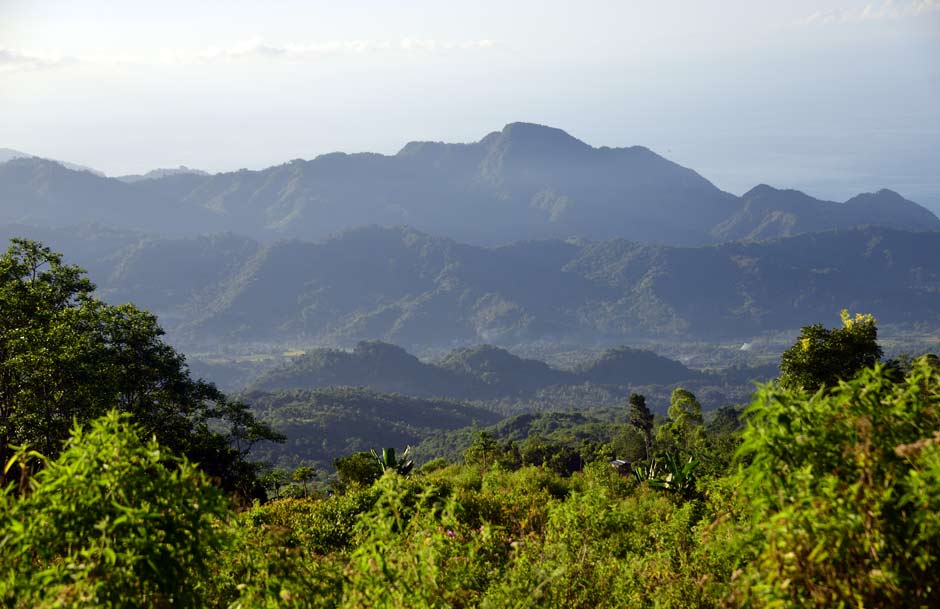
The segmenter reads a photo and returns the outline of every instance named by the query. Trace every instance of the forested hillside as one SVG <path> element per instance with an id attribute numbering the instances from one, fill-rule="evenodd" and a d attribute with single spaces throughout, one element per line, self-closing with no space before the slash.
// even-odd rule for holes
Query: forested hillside
<path id="1" fill-rule="evenodd" d="M 489 426 L 499 420 L 501 416 L 491 411 L 445 399 L 421 399 L 398 395 L 383 394 L 361 389 L 342 387 L 309 391 L 248 392 L 240 395 L 240 399 L 251 404 L 254 415 L 287 438 L 284 444 L 265 444 L 252 451 L 253 458 L 272 464 L 293 469 L 301 464 L 312 465 L 322 470 L 331 471 L 334 458 L 381 447 L 403 447 L 416 444 L 440 431 Z"/>
<path id="2" fill-rule="evenodd" d="M 261 244 L 233 234 L 170 240 L 102 229 L 56 230 L 7 226 L 0 234 L 22 233 L 52 240 L 74 259 L 88 267 L 103 296 L 113 303 L 129 300 L 157 311 L 176 343 L 204 350 L 248 344 L 330 345 L 350 346 L 361 340 L 383 340 L 411 349 L 485 343 L 507 346 L 538 343 L 621 344 L 637 339 L 684 340 L 750 339 L 763 333 L 790 330 L 827 317 L 843 306 L 875 312 L 884 324 L 940 324 L 935 303 L 940 284 L 940 233 L 912 233 L 876 228 L 816 233 L 775 240 L 694 248 L 643 245 L 621 240 L 594 242 L 541 241 L 496 248 L 473 247 L 404 228 L 361 228 L 318 243 L 295 241 Z"/>
<path id="3" fill-rule="evenodd" d="M 435 363 L 424 363 L 399 347 L 376 341 L 359 343 L 353 350 L 317 349 L 291 359 L 287 364 L 263 374 L 248 388 L 255 390 L 302 389 L 348 385 L 362 385 L 378 391 L 401 393 L 416 396 L 445 396 L 462 399 L 481 400 L 530 396 L 540 390 L 554 386 L 575 385 L 587 383 L 617 385 L 644 384 L 664 384 L 702 380 L 707 376 L 652 352 L 624 347 L 608 350 L 594 360 L 584 363 L 575 370 L 555 369 L 538 360 L 521 358 L 503 349 L 487 345 L 455 349 Z"/>

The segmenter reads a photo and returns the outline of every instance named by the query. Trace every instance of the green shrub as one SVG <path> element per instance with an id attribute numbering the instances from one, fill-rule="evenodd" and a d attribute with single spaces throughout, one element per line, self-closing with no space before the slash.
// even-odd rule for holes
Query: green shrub
<path id="1" fill-rule="evenodd" d="M 155 606 L 202 607 L 209 564 L 224 547 L 223 519 L 229 514 L 226 500 L 191 463 L 166 453 L 155 441 L 141 442 L 139 430 L 127 421 L 130 417 L 113 411 L 84 429 L 76 426 L 59 457 L 34 475 L 24 496 L 16 497 L 8 487 L 0 496 L 0 512 L 5 513 L 0 544 L 0 561 L 4 566 L 4 576 L 0 583 L 0 597 L 7 607 L 147 607 Z"/>
<path id="2" fill-rule="evenodd" d="M 811 394 L 800 388 L 763 387 L 749 411 L 742 451 L 751 462 L 740 478 L 754 508 L 754 529 L 760 540 L 760 555 L 750 566 L 747 586 L 742 589 L 754 604 L 773 606 L 940 606 L 940 567 L 937 549 L 940 545 L 940 495 L 938 491 L 937 446 L 940 441 L 940 370 L 931 358 L 915 360 L 904 378 L 899 380 L 896 371 L 877 365 L 852 380 Z"/>

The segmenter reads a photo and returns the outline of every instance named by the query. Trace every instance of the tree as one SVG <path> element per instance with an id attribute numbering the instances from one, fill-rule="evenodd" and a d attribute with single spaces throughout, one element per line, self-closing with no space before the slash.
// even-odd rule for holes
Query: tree
<path id="1" fill-rule="evenodd" d="M 802 328 L 800 336 L 794 345 L 785 351 L 781 359 L 781 375 L 778 382 L 784 387 L 793 388 L 801 387 L 813 392 L 821 388 L 833 388 L 842 380 L 848 380 L 861 370 L 872 366 L 881 359 L 883 352 L 877 341 L 876 319 L 871 314 L 857 314 L 853 317 L 845 308 L 841 312 L 842 327 L 829 329 L 820 324 L 816 324 Z"/>
<path id="2" fill-rule="evenodd" d="M 307 482 L 315 477 L 316 472 L 315 468 L 308 466 L 300 466 L 293 471 L 292 480 L 302 484 L 304 494 L 304 498 L 308 498 Z"/>
<path id="3" fill-rule="evenodd" d="M 703 421 L 702 408 L 695 395 L 691 392 L 683 388 L 676 388 L 671 395 L 670 406 L 667 413 L 670 421 L 682 425 L 702 425 Z"/>
<path id="4" fill-rule="evenodd" d="M 273 495 L 275 500 L 280 498 L 280 489 L 287 481 L 289 477 L 288 472 L 282 469 L 275 468 L 275 469 L 270 470 L 261 476 L 260 481 L 263 487 Z M 270 493 L 267 498 L 270 498 Z"/>
<path id="5" fill-rule="evenodd" d="M 337 492 L 343 493 L 355 487 L 368 487 L 382 475 L 382 469 L 371 452 L 358 452 L 345 457 L 336 458 L 332 463 L 337 472 L 337 477 L 333 484 Z"/>
<path id="6" fill-rule="evenodd" d="M 652 442 L 652 433 L 654 421 L 654 415 L 646 405 L 645 396 L 639 394 L 631 393 L 629 397 L 629 408 L 630 424 L 643 434 L 646 452 L 646 459 L 650 459 L 650 449 Z"/>
<path id="7" fill-rule="evenodd" d="M 5 463 L 12 453 L 11 445 L 29 443 L 51 457 L 58 451 L 58 442 L 66 437 L 74 415 L 88 411 L 101 396 L 98 387 L 82 382 L 94 362 L 89 356 L 96 346 L 81 329 L 89 327 L 98 307 L 91 296 L 94 286 L 77 267 L 62 265 L 61 256 L 35 242 L 14 238 L 8 251 L 0 257 L 0 401 L 0 463 Z"/>
<path id="8" fill-rule="evenodd" d="M 499 447 L 498 441 L 494 438 L 492 434 L 486 431 L 480 431 L 475 433 L 472 443 L 464 452 L 463 456 L 466 463 L 479 464 L 485 469 L 495 461 Z"/>
<path id="9" fill-rule="evenodd" d="M 74 421 L 89 422 L 115 407 L 130 414 L 144 438 L 155 436 L 166 446 L 198 463 L 225 487 L 248 496 L 258 495 L 257 466 L 247 459 L 251 445 L 262 440 L 279 441 L 282 437 L 254 418 L 246 405 L 228 400 L 213 384 L 191 378 L 183 357 L 162 340 L 163 332 L 153 315 L 130 304 L 110 306 L 93 297 L 94 286 L 77 266 L 63 264 L 62 256 L 34 241 L 14 239 L 6 253 L 0 256 L 0 390 L 0 462 L 7 462 L 14 445 L 29 444 L 52 459 L 57 455 Z"/>
<path id="10" fill-rule="evenodd" d="M 678 452 L 688 454 L 694 452 L 701 447 L 705 439 L 702 410 L 701 406 L 694 394 L 684 388 L 676 388 L 672 394 L 668 413 L 669 421 L 660 426 L 657 432 L 657 442 L 665 452 Z"/>
<path id="11" fill-rule="evenodd" d="M 0 605 L 16 607 L 206 607 L 201 584 L 209 574 L 208 567 L 224 547 L 224 526 L 218 525 L 230 516 L 228 502 L 187 459 L 175 457 L 153 439 L 142 441 L 142 430 L 130 422 L 130 415 L 112 411 L 84 428 L 76 425 L 61 454 L 29 480 L 29 492 L 17 497 L 0 487 L 0 511 L 4 534 L 0 549 Z M 28 451 L 19 449 L 10 464 L 27 467 Z"/>

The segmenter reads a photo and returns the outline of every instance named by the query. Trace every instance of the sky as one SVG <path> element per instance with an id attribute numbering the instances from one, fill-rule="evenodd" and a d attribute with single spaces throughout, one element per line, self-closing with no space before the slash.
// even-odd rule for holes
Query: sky
<path id="1" fill-rule="evenodd" d="M 334 151 L 394 153 L 410 140 L 470 142 L 517 120 L 556 126 L 595 146 L 642 145 L 695 170 L 722 188 L 739 195 L 759 183 L 802 190 L 816 197 L 842 201 L 860 192 L 891 188 L 940 212 L 940 0 L 724 1 L 477 0 L 473 2 L 269 0 L 265 2 L 199 0 L 0 0 L 0 146 L 90 166 L 113 176 L 182 165 L 213 171 L 259 168 Z"/>

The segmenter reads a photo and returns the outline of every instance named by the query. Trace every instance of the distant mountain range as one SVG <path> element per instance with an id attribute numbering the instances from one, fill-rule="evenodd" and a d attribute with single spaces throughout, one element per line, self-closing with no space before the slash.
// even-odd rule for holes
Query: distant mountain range
<path id="1" fill-rule="evenodd" d="M 940 323 L 940 232 L 911 233 L 882 228 L 840 230 L 758 242 L 738 242 L 702 247 L 650 246 L 618 239 L 597 242 L 535 241 L 494 248 L 475 247 L 405 228 L 361 228 L 318 243 L 289 241 L 264 244 L 236 235 L 167 239 L 101 228 L 37 229 L 21 226 L 0 226 L 0 238 L 19 235 L 40 239 L 87 269 L 104 297 L 112 302 L 132 301 L 156 312 L 175 339 L 194 348 L 252 343 L 350 346 L 361 340 L 379 339 L 409 348 L 441 347 L 485 343 L 507 346 L 548 341 L 575 344 L 618 344 L 641 338 L 746 339 L 770 331 L 789 330 L 817 322 L 836 322 L 840 308 L 872 313 L 883 323 Z"/>
<path id="2" fill-rule="evenodd" d="M 759 186 L 740 197 L 724 192 L 692 170 L 680 166 L 643 147 L 594 148 L 558 129 L 514 122 L 472 144 L 410 142 L 395 155 L 334 153 L 255 171 L 244 170 L 211 175 L 184 168 L 114 179 L 69 170 L 60 164 L 36 158 L 16 158 L 0 165 L 0 222 L 64 227 L 81 221 L 172 236 L 230 231 L 264 241 L 283 236 L 312 240 L 364 225 L 408 225 L 422 231 L 477 245 L 505 244 L 523 240 L 577 237 L 591 240 L 624 239 L 646 243 L 701 245 L 741 239 L 763 239 L 866 225 L 915 231 L 940 230 L 940 220 L 929 211 L 889 190 L 858 196 L 844 203 L 822 202 L 799 192 Z"/>
<path id="3" fill-rule="evenodd" d="M 90 173 L 100 177 L 105 177 L 104 173 L 95 169 L 82 165 L 51 159 L 43 159 L 35 155 L 17 150 L 6 148 L 0 148 L 0 164 L 15 159 L 35 159 L 51 161 L 57 163 L 70 170 L 74 171 Z"/>
<path id="4" fill-rule="evenodd" d="M 484 400 L 529 396 L 539 390 L 553 386 L 587 383 L 616 385 L 667 384 L 700 379 L 703 375 L 676 362 L 648 351 L 624 347 L 608 350 L 596 359 L 573 371 L 556 369 L 539 360 L 521 358 L 503 349 L 488 345 L 455 349 L 437 363 L 425 363 L 398 346 L 376 341 L 359 342 L 353 350 L 317 349 L 292 359 L 288 364 L 264 374 L 249 387 L 248 391 L 269 391 L 303 389 L 319 389 L 337 386 L 362 386 L 375 391 L 422 397 L 446 397 L 469 400 Z"/>

